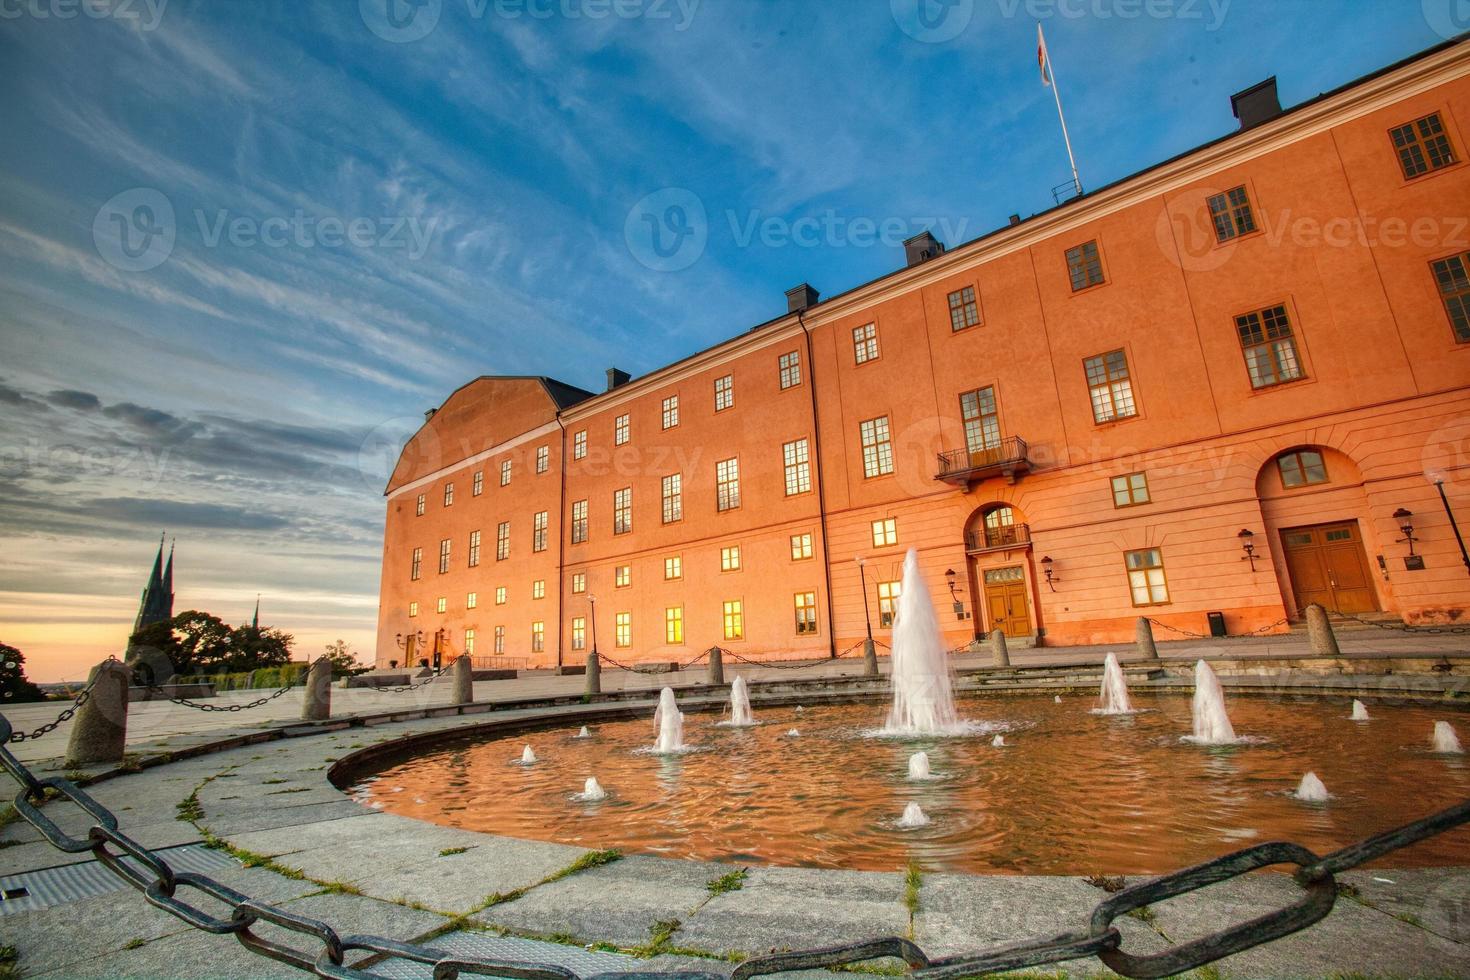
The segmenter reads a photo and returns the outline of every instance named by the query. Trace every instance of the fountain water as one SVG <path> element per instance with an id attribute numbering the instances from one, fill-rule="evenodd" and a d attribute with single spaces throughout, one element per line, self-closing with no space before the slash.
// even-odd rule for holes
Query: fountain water
<path id="1" fill-rule="evenodd" d="M 737 676 L 733 682 L 731 692 L 731 717 L 727 725 L 741 727 L 745 727 L 754 725 L 753 717 L 750 705 L 747 683 L 743 677 Z"/>
<path id="2" fill-rule="evenodd" d="M 917 802 L 909 802 L 906 806 L 901 817 L 897 822 L 898 828 L 909 829 L 927 826 L 932 822 Z"/>
<path id="3" fill-rule="evenodd" d="M 1062 704 L 1062 698 L 1059 694 L 1053 697 L 1053 702 L 1057 704 Z"/>
<path id="4" fill-rule="evenodd" d="M 1195 690 L 1192 703 L 1193 741 L 1208 745 L 1222 745 L 1235 743 L 1237 739 L 1225 708 L 1223 693 L 1219 680 L 1208 664 L 1201 660 L 1196 663 L 1195 676 Z"/>
<path id="5" fill-rule="evenodd" d="M 1104 676 L 1100 694 L 1100 704 L 1095 713 L 1107 715 L 1129 714 L 1133 713 L 1124 675 L 1115 654 L 1109 651 L 1104 660 Z"/>
<path id="6" fill-rule="evenodd" d="M 908 778 L 912 780 L 926 780 L 931 778 L 930 763 L 926 752 L 920 751 L 911 755 L 908 761 Z"/>
<path id="7" fill-rule="evenodd" d="M 1463 754 L 1463 748 L 1453 727 L 1447 721 L 1435 721 L 1432 739 L 1432 750 L 1437 753 L 1450 754 Z"/>
<path id="8" fill-rule="evenodd" d="M 956 733 L 963 728 L 955 709 L 948 659 L 942 644 L 937 617 L 930 593 L 919 568 L 917 552 L 911 548 L 905 558 L 900 596 L 893 633 L 891 668 L 893 703 L 883 732 L 890 734 L 933 734 Z"/>
<path id="9" fill-rule="evenodd" d="M 587 726 L 582 726 L 577 734 L 576 738 L 581 738 L 583 739 L 591 737 Z"/>
<path id="10" fill-rule="evenodd" d="M 530 765 L 536 763 L 538 760 L 531 746 L 528 743 L 524 748 L 520 761 L 524 765 Z"/>
<path id="11" fill-rule="evenodd" d="M 1352 712 L 1349 720 L 1360 721 L 1366 721 L 1371 719 L 1365 705 L 1361 701 L 1354 699 L 1352 702 Z"/>
<path id="12" fill-rule="evenodd" d="M 605 800 L 607 794 L 595 777 L 588 777 L 585 782 L 583 792 L 575 797 L 579 800 L 589 802 Z"/>
<path id="13" fill-rule="evenodd" d="M 1315 773 L 1309 771 L 1303 776 L 1297 789 L 1293 795 L 1296 799 L 1306 802 L 1326 802 L 1330 796 L 1324 784 Z"/>
<path id="14" fill-rule="evenodd" d="M 800 733 L 798 729 L 792 728 L 785 733 L 787 737 L 799 737 Z"/>
<path id="15" fill-rule="evenodd" d="M 992 740 L 991 745 L 997 748 L 1006 746 L 1004 738 L 1002 735 L 997 734 Z"/>
<path id="16" fill-rule="evenodd" d="M 684 716 L 677 706 L 676 698 L 672 688 L 666 687 L 661 690 L 659 703 L 654 716 L 655 727 L 658 734 L 654 749 L 657 753 L 677 753 L 685 748 L 682 738 Z"/>

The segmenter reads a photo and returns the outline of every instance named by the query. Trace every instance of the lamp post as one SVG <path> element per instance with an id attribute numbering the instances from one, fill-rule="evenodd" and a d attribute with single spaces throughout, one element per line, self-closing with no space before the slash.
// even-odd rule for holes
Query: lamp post
<path id="1" fill-rule="evenodd" d="M 1414 527 L 1411 519 L 1414 514 L 1409 510 L 1400 506 L 1391 516 L 1398 524 L 1400 532 L 1405 536 L 1396 540 L 1396 543 L 1408 543 L 1409 558 L 1415 557 L 1414 545 L 1416 540 L 1413 533 Z"/>
<path id="2" fill-rule="evenodd" d="M 1468 551 L 1453 511 L 1448 500 L 1444 486 L 1445 481 L 1443 476 L 1436 475 L 1433 479 L 1462 556 L 1462 560 L 1468 572 L 1470 572 L 1470 551 Z"/>
<path id="3" fill-rule="evenodd" d="M 872 633 L 870 613 L 866 589 L 865 568 L 865 558 L 859 555 L 855 560 L 859 568 L 865 618 L 866 636 L 864 647 L 865 672 L 867 676 L 878 676 L 878 671 L 875 645 Z"/>
<path id="4" fill-rule="evenodd" d="M 1043 570 L 1045 582 L 1051 592 L 1056 592 L 1055 583 L 1061 582 L 1054 572 L 1054 560 L 1049 556 L 1044 556 L 1040 561 Z"/>
<path id="5" fill-rule="evenodd" d="M 1241 543 L 1244 554 L 1240 560 L 1247 560 L 1250 564 L 1251 572 L 1255 571 L 1254 561 L 1257 559 L 1254 553 L 1255 547 L 1253 541 L 1254 533 L 1248 529 L 1243 529 L 1238 532 L 1237 536 Z"/>
<path id="6" fill-rule="evenodd" d="M 595 594 L 588 593 L 588 599 L 590 610 L 589 614 L 591 621 L 592 645 L 591 653 L 594 658 L 598 655 L 596 633 L 595 600 Z"/>

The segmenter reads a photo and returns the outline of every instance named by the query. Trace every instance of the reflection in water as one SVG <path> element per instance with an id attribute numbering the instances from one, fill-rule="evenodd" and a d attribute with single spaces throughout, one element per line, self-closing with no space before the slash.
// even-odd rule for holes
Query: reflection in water
<path id="1" fill-rule="evenodd" d="M 394 813 L 498 834 L 686 858 L 870 870 L 900 870 L 912 856 L 934 870 L 1032 874 L 1158 874 L 1263 840 L 1289 839 L 1322 853 L 1470 797 L 1467 757 L 1433 754 L 1424 736 L 1446 709 L 1375 705 L 1372 725 L 1352 724 L 1345 701 L 1236 697 L 1230 707 L 1238 726 L 1267 739 L 1251 744 L 1203 746 L 1178 740 L 1192 720 L 1188 697 L 1145 697 L 1142 714 L 1095 716 L 1088 701 L 1059 705 L 1044 697 L 970 699 L 961 706 L 962 716 L 1007 725 L 1006 751 L 992 750 L 988 738 L 864 738 L 884 709 L 879 705 L 816 705 L 802 713 L 800 739 L 784 734 L 797 716 L 791 708 L 762 709 L 764 724 L 749 728 L 718 727 L 719 716 L 689 715 L 682 734 L 691 751 L 673 756 L 648 753 L 648 718 L 604 724 L 590 739 L 575 739 L 575 727 L 537 735 L 542 757 L 534 767 L 508 765 L 520 744 L 510 739 L 456 745 L 396 765 L 354 786 L 355 798 Z M 1452 832 L 1390 856 L 1393 865 L 1470 864 L 1470 835 Z M 1306 806 L 1292 795 L 1307 770 L 1333 790 L 1328 802 Z M 612 791 L 598 804 L 572 801 L 567 792 L 595 773 Z M 897 826 L 910 803 L 932 822 L 908 831 Z M 911 755 L 926 753 L 931 779 L 909 779 Z"/>

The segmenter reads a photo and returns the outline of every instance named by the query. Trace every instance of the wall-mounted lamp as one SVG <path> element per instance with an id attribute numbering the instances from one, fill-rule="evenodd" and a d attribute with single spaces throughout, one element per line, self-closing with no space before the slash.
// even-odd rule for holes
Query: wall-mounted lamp
<path id="1" fill-rule="evenodd" d="M 1407 543 L 1409 548 L 1409 557 L 1415 557 L 1414 544 L 1417 539 L 1413 536 L 1414 527 L 1411 520 L 1413 515 L 1411 511 L 1401 507 L 1392 514 L 1393 519 L 1398 523 L 1400 531 L 1405 537 L 1397 539 L 1397 543 Z"/>
<path id="2" fill-rule="evenodd" d="M 1044 580 L 1052 592 L 1056 592 L 1055 583 L 1061 582 L 1060 578 L 1055 575 L 1053 567 L 1054 563 L 1053 559 L 1049 556 L 1044 556 L 1040 562 L 1044 575 Z"/>
<path id="3" fill-rule="evenodd" d="M 958 618 L 964 619 L 964 606 L 957 589 L 957 574 L 955 570 L 951 569 L 947 569 L 944 576 L 953 601 L 953 610 Z"/>
<path id="4" fill-rule="evenodd" d="M 1237 536 L 1241 543 L 1241 547 L 1245 553 L 1241 559 L 1249 561 L 1252 574 L 1255 570 L 1254 562 L 1257 558 L 1254 553 L 1255 547 L 1253 542 L 1254 532 L 1248 529 L 1243 529 L 1238 532 Z"/>
<path id="5" fill-rule="evenodd" d="M 424 642 L 424 635 L 421 630 L 407 638 L 414 641 L 416 645 L 421 647 Z M 396 645 L 401 649 L 406 649 L 406 641 L 403 633 L 397 633 L 395 639 Z"/>

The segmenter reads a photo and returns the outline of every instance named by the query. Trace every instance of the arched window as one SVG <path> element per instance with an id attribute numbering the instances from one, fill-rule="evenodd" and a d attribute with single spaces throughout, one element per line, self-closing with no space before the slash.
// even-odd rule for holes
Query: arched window
<path id="1" fill-rule="evenodd" d="M 1018 543 L 1018 535 L 1014 511 L 1010 506 L 1003 505 L 992 508 L 984 513 L 984 525 L 985 545 L 989 548 L 998 547 Z"/>
<path id="2" fill-rule="evenodd" d="M 1321 453 L 1311 449 L 1300 449 L 1284 453 L 1275 458 L 1283 487 L 1290 489 L 1329 482 L 1326 467 Z"/>

